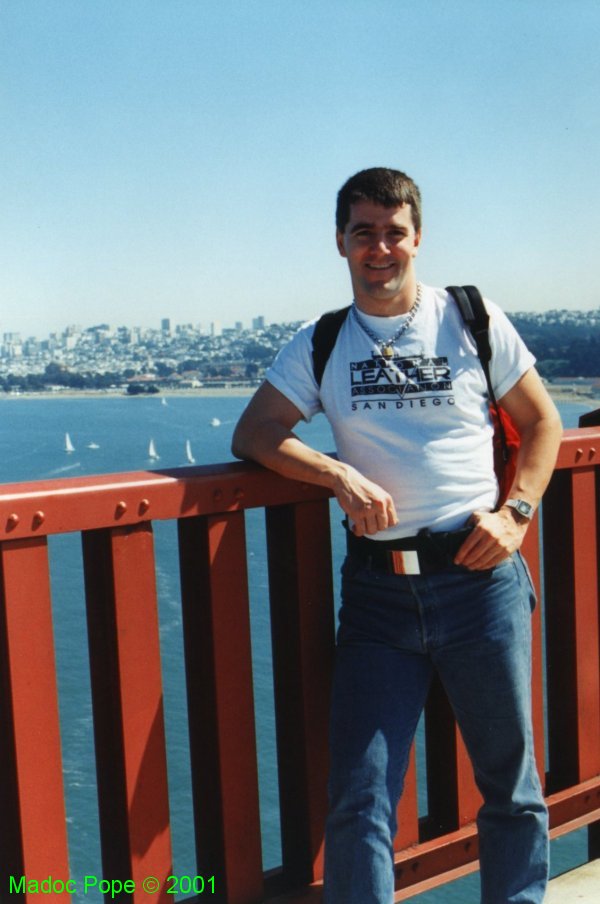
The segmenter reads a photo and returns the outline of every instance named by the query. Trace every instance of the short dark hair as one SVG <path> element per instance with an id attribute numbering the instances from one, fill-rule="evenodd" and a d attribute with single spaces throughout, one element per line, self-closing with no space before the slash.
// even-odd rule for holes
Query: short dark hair
<path id="1" fill-rule="evenodd" d="M 413 180 L 401 171 L 380 167 L 363 170 L 350 177 L 338 192 L 336 211 L 336 226 L 339 231 L 343 232 L 350 218 L 350 209 L 352 204 L 360 201 L 367 200 L 385 207 L 392 207 L 410 204 L 413 224 L 417 233 L 421 228 L 421 197 L 419 189 Z"/>

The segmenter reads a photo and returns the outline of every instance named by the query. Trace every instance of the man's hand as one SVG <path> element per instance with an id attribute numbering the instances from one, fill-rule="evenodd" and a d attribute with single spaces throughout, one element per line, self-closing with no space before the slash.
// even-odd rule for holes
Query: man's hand
<path id="1" fill-rule="evenodd" d="M 342 509 L 353 523 L 353 531 L 356 536 L 362 536 L 366 534 L 374 534 L 398 523 L 395 507 L 392 497 L 378 485 L 368 479 L 355 469 L 347 465 L 343 465 L 340 469 L 333 489 L 336 497 Z"/>
<path id="2" fill-rule="evenodd" d="M 334 493 L 343 511 L 354 523 L 354 533 L 358 536 L 372 534 L 398 523 L 393 501 L 390 495 L 377 484 L 371 481 L 354 468 L 304 444 L 291 430 L 303 416 L 293 403 L 268 382 L 264 382 L 246 408 L 234 432 L 232 450 L 237 457 L 254 460 L 289 478 L 326 487 Z"/>
<path id="3" fill-rule="evenodd" d="M 529 522 L 521 517 L 513 515 L 511 509 L 502 509 L 497 512 L 475 512 L 471 517 L 470 522 L 474 528 L 462 545 L 455 558 L 455 564 L 464 566 L 472 570 L 486 570 L 494 567 L 521 547 Z"/>
<path id="4" fill-rule="evenodd" d="M 541 498 L 553 471 L 562 435 L 562 428 L 559 415 L 535 369 L 531 368 L 521 378 L 499 401 L 516 424 L 521 440 L 515 477 L 508 494 L 509 498 L 524 499 L 535 506 Z M 495 566 L 520 548 L 530 522 L 510 508 L 504 507 L 493 513 L 475 512 L 471 518 L 474 529 L 461 547 L 454 562 L 473 570 L 484 570 Z"/>

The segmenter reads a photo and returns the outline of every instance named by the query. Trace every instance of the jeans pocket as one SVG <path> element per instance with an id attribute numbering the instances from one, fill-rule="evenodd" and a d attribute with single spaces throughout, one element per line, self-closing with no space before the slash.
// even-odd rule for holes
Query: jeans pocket
<path id="1" fill-rule="evenodd" d="M 528 594 L 529 598 L 529 602 L 531 613 L 535 610 L 537 602 L 537 594 L 531 573 L 527 562 L 519 550 L 514 555 L 515 563 L 518 568 L 524 592 Z"/>
<path id="2" fill-rule="evenodd" d="M 361 571 L 365 568 L 364 563 L 360 560 L 347 555 L 343 561 L 340 571 L 341 576 L 343 581 L 352 581 L 357 575 Z"/>

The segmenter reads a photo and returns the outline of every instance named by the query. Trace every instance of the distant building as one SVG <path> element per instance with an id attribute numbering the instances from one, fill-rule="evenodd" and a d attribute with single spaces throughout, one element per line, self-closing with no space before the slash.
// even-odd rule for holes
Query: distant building
<path id="1" fill-rule="evenodd" d="M 212 322 L 210 325 L 210 335 L 214 337 L 221 336 L 222 334 L 222 327 L 220 322 Z"/>
<path id="2" fill-rule="evenodd" d="M 257 331 L 265 329 L 265 319 L 262 315 L 252 319 L 252 324 L 253 330 Z"/>
<path id="3" fill-rule="evenodd" d="M 165 318 L 161 320 L 161 331 L 165 333 L 169 333 L 170 335 L 171 329 L 171 322 L 170 318 Z"/>

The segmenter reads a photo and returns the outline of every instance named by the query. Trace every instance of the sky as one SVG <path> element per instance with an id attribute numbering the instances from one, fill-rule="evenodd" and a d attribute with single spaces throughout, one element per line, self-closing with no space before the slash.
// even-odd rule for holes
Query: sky
<path id="1" fill-rule="evenodd" d="M 160 325 L 160 320 L 228 326 L 263 315 L 268 322 L 305 320 L 351 301 L 347 268 L 334 247 L 334 209 L 337 190 L 352 173 L 371 165 L 406 170 L 422 188 L 424 225 L 417 274 L 427 284 L 473 283 L 508 311 L 596 308 L 600 302 L 600 272 L 597 249 L 600 231 L 600 2 L 589 0 L 218 0 L 0 0 L 0 331 L 42 336 L 71 324 Z"/>

